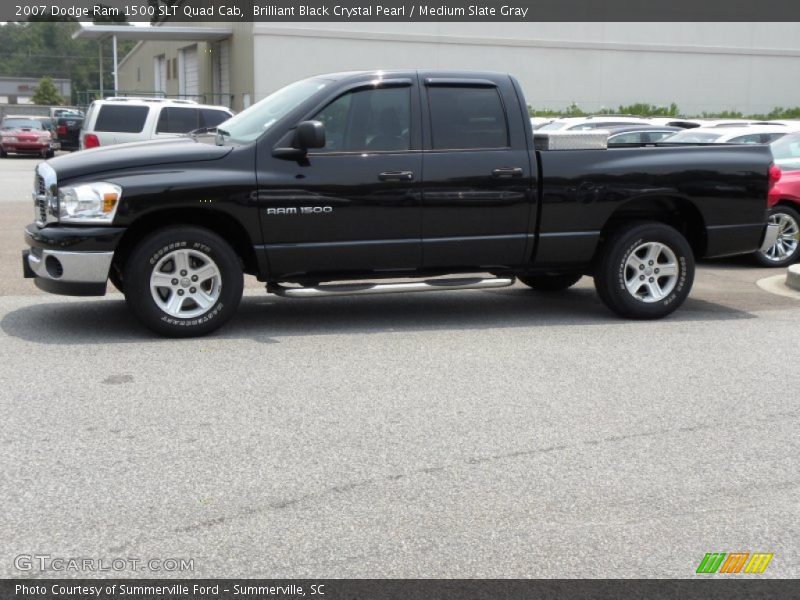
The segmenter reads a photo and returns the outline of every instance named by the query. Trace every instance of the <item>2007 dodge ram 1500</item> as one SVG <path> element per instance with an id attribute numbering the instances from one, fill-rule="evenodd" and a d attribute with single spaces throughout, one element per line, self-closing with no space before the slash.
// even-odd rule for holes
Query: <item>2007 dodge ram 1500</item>
<path id="1" fill-rule="evenodd" d="M 619 316 L 658 319 L 684 302 L 692 285 L 696 258 L 749 253 L 772 241 L 776 232 L 764 223 L 768 190 L 775 176 L 769 149 L 763 146 L 676 147 L 537 151 L 521 89 L 514 78 L 501 73 L 408 71 L 339 73 L 310 78 L 284 87 L 219 126 L 213 134 L 89 150 L 38 164 L 35 176 L 35 220 L 25 231 L 24 272 L 44 291 L 75 295 L 103 295 L 108 279 L 123 292 L 130 309 L 148 328 L 170 336 L 200 335 L 216 329 L 234 314 L 242 296 L 244 272 L 266 282 L 267 291 L 289 297 L 500 287 L 519 281 L 537 290 L 567 289 L 583 275 L 592 275 L 601 300 Z"/>

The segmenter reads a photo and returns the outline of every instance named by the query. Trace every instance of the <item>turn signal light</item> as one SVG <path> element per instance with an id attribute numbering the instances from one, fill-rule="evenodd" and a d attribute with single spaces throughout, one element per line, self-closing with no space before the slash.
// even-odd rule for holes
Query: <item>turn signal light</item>
<path id="1" fill-rule="evenodd" d="M 112 212 L 119 198 L 119 194 L 111 192 L 103 193 L 103 205 L 102 209 L 103 213 L 108 213 Z"/>
<path id="2" fill-rule="evenodd" d="M 87 149 L 98 147 L 100 146 L 99 140 L 97 136 L 93 134 L 85 134 L 83 141 L 84 148 Z"/>

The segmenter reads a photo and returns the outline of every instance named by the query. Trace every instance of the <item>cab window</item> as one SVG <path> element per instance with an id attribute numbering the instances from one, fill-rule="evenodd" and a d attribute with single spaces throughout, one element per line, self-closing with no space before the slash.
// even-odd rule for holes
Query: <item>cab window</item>
<path id="1" fill-rule="evenodd" d="M 326 146 L 318 152 L 394 152 L 410 150 L 411 106 L 411 87 L 398 87 L 355 91 L 344 94 L 322 109 L 313 119 L 320 121 L 325 125 Z"/>
<path id="2" fill-rule="evenodd" d="M 483 88 L 436 86 L 428 88 L 433 149 L 484 149 L 505 148 L 510 145 L 505 111 L 498 91 L 495 87 Z"/>

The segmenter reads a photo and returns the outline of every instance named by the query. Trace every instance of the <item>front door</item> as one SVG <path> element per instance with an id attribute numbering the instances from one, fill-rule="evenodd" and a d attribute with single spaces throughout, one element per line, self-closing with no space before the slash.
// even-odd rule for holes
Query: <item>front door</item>
<path id="1" fill-rule="evenodd" d="M 421 264 L 421 152 L 418 94 L 415 78 L 389 80 L 357 87 L 338 96 L 310 118 L 325 124 L 326 146 L 309 152 L 305 161 L 290 161 L 272 158 L 259 159 L 259 200 L 262 227 L 272 278 L 296 275 L 312 277 L 351 272 L 416 270 Z"/>

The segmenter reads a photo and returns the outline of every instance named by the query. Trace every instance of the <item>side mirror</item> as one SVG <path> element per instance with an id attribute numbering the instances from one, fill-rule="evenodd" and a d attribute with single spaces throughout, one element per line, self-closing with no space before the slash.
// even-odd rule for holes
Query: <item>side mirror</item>
<path id="1" fill-rule="evenodd" d="M 315 120 L 305 121 L 298 124 L 296 128 L 293 146 L 298 149 L 305 150 L 316 148 L 323 148 L 326 143 L 325 128 L 323 123 Z"/>

